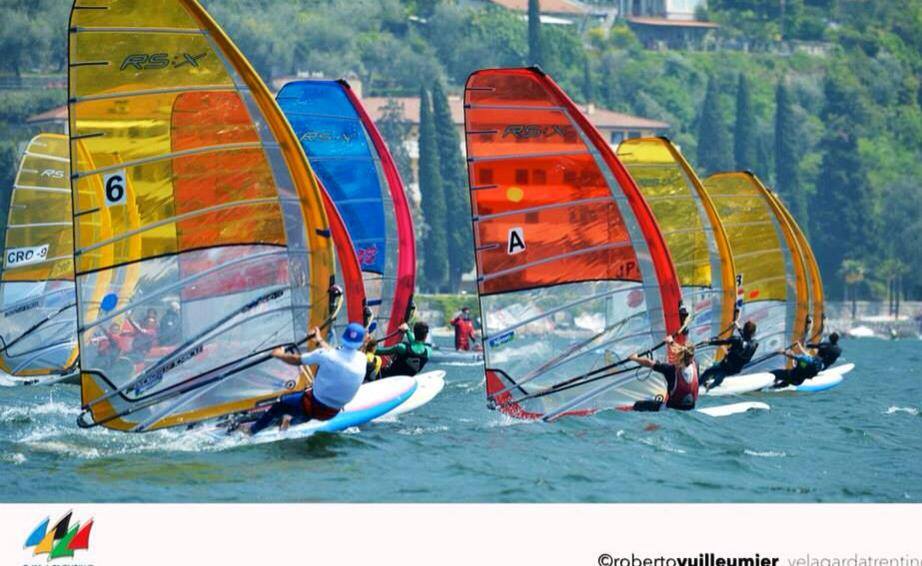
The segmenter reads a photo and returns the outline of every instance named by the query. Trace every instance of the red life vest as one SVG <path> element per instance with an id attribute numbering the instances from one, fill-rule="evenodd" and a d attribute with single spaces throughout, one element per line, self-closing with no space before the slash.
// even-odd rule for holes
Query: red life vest
<path id="1" fill-rule="evenodd" d="M 699 383 L 698 380 L 698 367 L 697 362 L 693 362 L 692 365 L 686 368 L 687 373 L 675 366 L 675 373 L 673 386 L 668 393 L 667 407 L 673 409 L 686 410 L 690 410 L 694 409 L 698 396 Z"/>

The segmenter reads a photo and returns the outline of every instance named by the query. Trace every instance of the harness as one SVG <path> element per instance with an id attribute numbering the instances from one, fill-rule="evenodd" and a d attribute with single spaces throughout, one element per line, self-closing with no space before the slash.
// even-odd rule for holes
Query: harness
<path id="1" fill-rule="evenodd" d="M 739 342 L 730 347 L 724 360 L 727 367 L 736 369 L 735 373 L 742 369 L 748 363 L 752 360 L 759 346 L 759 342 L 754 339 L 747 340 L 741 337 Z"/>
<path id="2" fill-rule="evenodd" d="M 424 346 L 422 354 L 414 352 L 411 343 L 406 343 L 406 353 L 395 355 L 387 369 L 387 375 L 391 376 L 400 375 L 404 375 L 413 376 L 420 372 L 428 361 L 429 357 L 429 349 Z"/>
<path id="3" fill-rule="evenodd" d="M 668 394 L 667 407 L 674 409 L 686 410 L 690 410 L 695 407 L 698 396 L 699 383 L 698 380 L 698 367 L 697 362 L 694 362 L 683 370 L 676 366 L 675 367 L 674 383 Z"/>

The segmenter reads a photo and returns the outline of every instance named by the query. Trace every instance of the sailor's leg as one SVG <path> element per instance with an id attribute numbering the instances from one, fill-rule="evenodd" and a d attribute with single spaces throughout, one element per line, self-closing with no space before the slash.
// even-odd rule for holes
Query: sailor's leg
<path id="1" fill-rule="evenodd" d="M 650 400 L 644 400 L 642 401 L 638 401 L 634 403 L 632 410 L 636 412 L 656 412 L 660 411 L 663 405 L 662 401 Z"/>
<path id="2" fill-rule="evenodd" d="M 713 376 L 714 376 L 713 382 L 707 387 L 710 389 L 718 386 L 722 383 L 729 373 L 726 367 L 722 364 L 718 364 L 712 368 L 710 368 L 714 370 Z"/>
<path id="3" fill-rule="evenodd" d="M 284 413 L 284 411 L 280 402 L 276 402 L 255 421 L 249 428 L 249 433 L 253 435 L 257 434 L 269 426 Z"/>
<path id="4" fill-rule="evenodd" d="M 301 400 L 303 393 L 291 393 L 283 396 L 256 420 L 250 428 L 250 434 L 254 435 L 260 432 L 269 426 L 283 415 L 296 416 L 302 413 Z"/>

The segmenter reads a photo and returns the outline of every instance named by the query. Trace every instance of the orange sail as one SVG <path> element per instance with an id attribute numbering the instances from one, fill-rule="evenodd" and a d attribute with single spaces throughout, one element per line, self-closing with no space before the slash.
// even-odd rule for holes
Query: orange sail
<path id="1" fill-rule="evenodd" d="M 478 284 L 484 323 L 484 344 L 488 399 L 493 406 L 514 417 L 554 419 L 563 415 L 582 414 L 666 396 L 664 380 L 623 362 L 627 354 L 654 349 L 666 334 L 679 330 L 678 308 L 681 298 L 678 282 L 666 245 L 639 190 L 604 140 L 561 89 L 545 74 L 535 69 L 500 69 L 475 72 L 468 80 L 465 92 L 465 121 Z"/>

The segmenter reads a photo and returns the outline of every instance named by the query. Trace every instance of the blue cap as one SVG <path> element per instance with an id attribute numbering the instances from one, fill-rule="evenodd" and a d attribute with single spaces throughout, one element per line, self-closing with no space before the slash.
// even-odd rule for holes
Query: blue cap
<path id="1" fill-rule="evenodd" d="M 361 347 L 364 341 L 366 332 L 363 326 L 357 323 L 349 323 L 346 327 L 341 337 L 342 343 L 345 347 L 352 349 L 357 349 Z"/>

